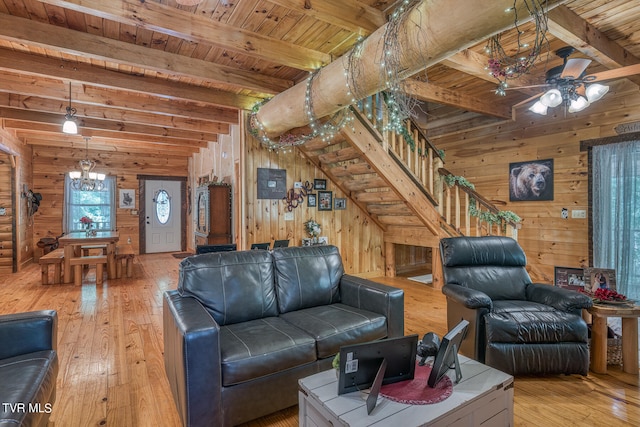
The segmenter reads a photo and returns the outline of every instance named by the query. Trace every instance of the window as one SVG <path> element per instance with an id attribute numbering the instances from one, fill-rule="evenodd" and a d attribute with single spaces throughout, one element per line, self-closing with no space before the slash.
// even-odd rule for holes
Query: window
<path id="1" fill-rule="evenodd" d="M 156 213 L 157 219 L 160 224 L 165 224 L 169 221 L 171 210 L 170 197 L 166 190 L 162 189 L 158 191 L 156 196 L 154 200 L 156 205 Z"/>
<path id="2" fill-rule="evenodd" d="M 116 226 L 115 195 L 115 177 L 109 176 L 105 179 L 105 188 L 101 191 L 84 191 L 72 189 L 71 180 L 68 175 L 65 175 L 65 191 L 64 224 L 66 233 L 82 230 L 82 225 L 79 219 L 85 216 L 93 219 L 92 228 L 97 230 L 114 231 Z"/>
<path id="3" fill-rule="evenodd" d="M 593 232 L 592 239 L 594 267 L 616 269 L 616 289 L 631 299 L 640 299 L 640 241 L 640 140 L 592 147 L 592 168 Z"/>

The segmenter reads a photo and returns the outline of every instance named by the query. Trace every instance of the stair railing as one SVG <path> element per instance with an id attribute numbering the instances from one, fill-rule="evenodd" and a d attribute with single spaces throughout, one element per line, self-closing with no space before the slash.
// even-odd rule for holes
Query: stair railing
<path id="1" fill-rule="evenodd" d="M 377 93 L 360 101 L 354 106 L 371 124 L 380 133 L 383 148 L 399 161 L 416 182 L 420 183 L 434 201 L 434 205 L 443 220 L 442 228 L 446 233 L 471 236 L 492 235 L 506 235 L 517 239 L 517 233 L 521 224 L 499 217 L 500 209 L 473 189 L 456 183 L 450 187 L 445 182 L 444 176 L 451 175 L 444 167 L 444 155 L 429 140 L 423 130 L 416 125 L 411 118 L 404 120 L 404 129 L 400 134 L 390 130 L 387 122 L 386 105 L 383 93 Z"/>

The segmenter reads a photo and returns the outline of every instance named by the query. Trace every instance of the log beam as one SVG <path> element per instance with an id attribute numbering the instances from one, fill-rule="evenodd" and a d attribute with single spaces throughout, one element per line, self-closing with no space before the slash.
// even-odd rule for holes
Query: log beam
<path id="1" fill-rule="evenodd" d="M 400 79 L 404 79 L 514 25 L 514 13 L 505 11 L 513 6 L 513 0 L 482 0 L 471 2 L 464 0 L 424 0 L 409 11 L 397 32 L 399 50 L 396 54 L 399 60 Z M 309 124 L 305 103 L 307 85 L 306 80 L 277 95 L 260 109 L 256 116 L 264 126 L 267 136 L 276 137 L 291 129 Z M 346 90 L 350 77 L 344 75 L 348 65 L 348 54 L 333 62 L 318 72 L 313 83 L 313 104 L 315 116 L 319 118 L 334 113 L 352 103 L 352 95 Z M 359 50 L 357 67 L 359 96 L 366 97 L 387 88 L 387 84 L 381 77 L 380 64 L 384 62 L 385 54 L 384 37 L 388 23 L 365 40 Z M 519 3 L 517 16 L 528 16 L 526 10 Z M 553 0 L 549 2 L 549 9 L 562 3 L 567 0 Z"/>

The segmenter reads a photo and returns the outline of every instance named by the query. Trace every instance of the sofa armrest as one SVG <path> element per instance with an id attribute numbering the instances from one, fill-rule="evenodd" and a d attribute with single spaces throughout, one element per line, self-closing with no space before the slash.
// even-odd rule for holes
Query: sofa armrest
<path id="1" fill-rule="evenodd" d="M 341 302 L 350 306 L 384 315 L 387 320 L 387 333 L 389 338 L 404 336 L 404 290 L 377 283 L 366 279 L 344 274 L 340 281 L 340 290 Z"/>
<path id="2" fill-rule="evenodd" d="M 223 425 L 221 368 L 219 338 L 219 326 L 201 304 L 194 298 L 181 296 L 176 290 L 164 292 L 163 309 L 164 358 L 165 369 L 170 386 L 183 426 Z"/>
<path id="3" fill-rule="evenodd" d="M 56 350 L 57 346 L 57 312 L 53 310 L 38 311 L 4 315 L 0 315 L 0 350 L 0 359 L 46 350 Z"/>
<path id="4" fill-rule="evenodd" d="M 528 285 L 526 291 L 527 300 L 551 306 L 561 311 L 568 312 L 580 315 L 582 309 L 589 309 L 593 304 L 592 299 L 586 295 L 576 291 L 546 284 L 533 283 Z"/>
<path id="5" fill-rule="evenodd" d="M 445 284 L 442 289 L 444 295 L 469 309 L 477 309 L 484 308 L 488 310 L 492 310 L 492 301 L 490 297 L 481 291 L 454 284 Z"/>

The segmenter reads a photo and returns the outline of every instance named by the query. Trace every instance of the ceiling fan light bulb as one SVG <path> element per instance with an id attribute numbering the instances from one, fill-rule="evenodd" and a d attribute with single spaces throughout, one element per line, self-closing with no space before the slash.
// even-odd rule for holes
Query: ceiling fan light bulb
<path id="1" fill-rule="evenodd" d="M 548 107 L 554 108 L 561 104 L 563 101 L 561 92 L 557 89 L 551 89 L 541 96 L 539 102 Z"/>
<path id="2" fill-rule="evenodd" d="M 77 124 L 72 120 L 68 119 L 64 122 L 62 131 L 66 134 L 76 134 L 78 133 Z"/>
<path id="3" fill-rule="evenodd" d="M 587 99 L 590 103 L 598 100 L 602 98 L 609 90 L 609 86 L 602 85 L 597 83 L 587 86 L 585 92 Z"/>
<path id="4" fill-rule="evenodd" d="M 569 113 L 573 113 L 581 111 L 588 107 L 590 103 L 587 99 L 582 96 L 578 96 L 577 98 L 571 101 L 568 110 Z"/>
<path id="5" fill-rule="evenodd" d="M 537 114 L 544 115 L 548 114 L 547 113 L 547 108 L 549 108 L 540 101 L 538 101 L 530 107 L 529 110 Z"/>

